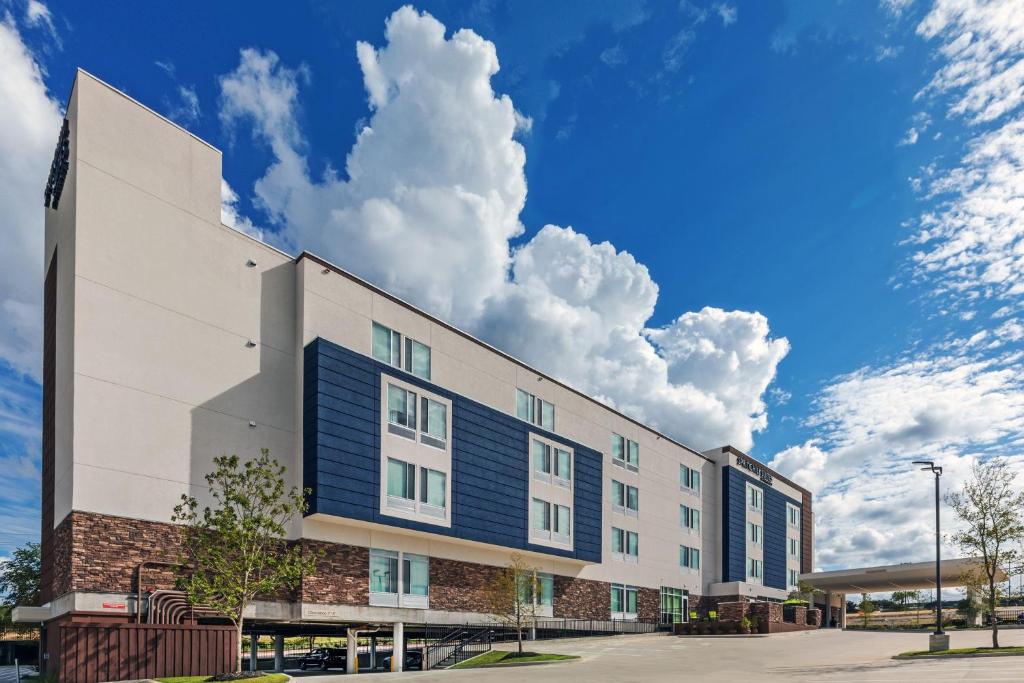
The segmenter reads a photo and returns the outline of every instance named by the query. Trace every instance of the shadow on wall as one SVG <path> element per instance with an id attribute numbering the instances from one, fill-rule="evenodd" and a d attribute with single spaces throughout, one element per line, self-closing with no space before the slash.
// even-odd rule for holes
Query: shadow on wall
<path id="1" fill-rule="evenodd" d="M 190 463 L 189 481 L 192 495 L 196 496 L 201 506 L 213 503 L 206 489 L 205 476 L 213 470 L 214 457 L 235 454 L 244 460 L 256 457 L 262 448 L 269 448 L 272 457 L 287 468 L 287 484 L 301 486 L 301 453 L 296 453 L 295 412 L 296 333 L 295 302 L 296 271 L 294 261 L 290 261 L 268 268 L 259 275 L 259 294 L 238 305 L 258 306 L 258 328 L 254 327 L 251 338 L 237 337 L 238 355 L 237 374 L 241 377 L 251 370 L 255 372 L 231 388 L 191 410 Z M 244 268 L 238 277 L 252 277 L 251 270 Z M 293 529 L 297 532 L 302 526 L 299 520 Z"/>

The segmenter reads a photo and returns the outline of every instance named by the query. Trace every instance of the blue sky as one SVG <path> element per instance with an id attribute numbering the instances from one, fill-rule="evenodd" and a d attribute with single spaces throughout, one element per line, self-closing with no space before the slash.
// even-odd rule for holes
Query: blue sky
<path id="1" fill-rule="evenodd" d="M 923 455 L 943 460 L 953 487 L 966 476 L 972 459 L 1001 453 L 1020 463 L 1024 422 L 1024 377 L 1018 367 L 1024 329 L 1018 318 L 1024 287 L 1024 123 L 1018 73 L 1024 69 L 1024 10 L 1017 1 L 943 0 L 697 2 L 422 2 L 397 15 L 401 3 L 294 3 L 286 13 L 250 3 L 43 3 L 6 0 L 0 39 L 26 73 L 0 98 L 1 152 L 17 151 L 44 177 L 58 130 L 44 128 L 64 103 L 78 65 L 181 124 L 224 151 L 225 220 L 287 250 L 316 250 L 701 449 L 729 440 L 817 491 L 818 565 L 828 567 L 929 557 L 928 484 L 905 463 Z M 0 301 L 26 321 L 0 341 L 0 456 L 17 483 L 0 492 L 0 556 L 35 534 L 38 476 L 38 265 L 12 267 L 0 280 Z M 448 276 L 427 274 L 371 237 L 380 200 L 393 208 L 393 234 L 465 246 L 439 254 Z M 43 216 L 34 199 L 0 198 L 5 214 L 24 217 L 3 227 L 32 255 Z M 18 115 L 19 100 L 39 109 L 39 115 Z M 579 359 L 599 359 L 599 373 Z M 413 200 L 396 188 L 417 189 Z"/>

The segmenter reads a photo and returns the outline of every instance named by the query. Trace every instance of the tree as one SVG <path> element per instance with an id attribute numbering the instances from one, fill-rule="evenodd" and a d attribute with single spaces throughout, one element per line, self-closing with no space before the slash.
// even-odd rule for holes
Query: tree
<path id="1" fill-rule="evenodd" d="M 41 555 L 39 543 L 30 542 L 14 550 L 10 558 L 0 565 L 0 632 L 4 632 L 13 627 L 11 612 L 14 607 L 20 605 L 37 605 L 40 597 L 41 569 Z"/>
<path id="2" fill-rule="evenodd" d="M 522 640 L 522 630 L 536 618 L 535 597 L 539 588 L 536 568 L 528 565 L 524 557 L 514 553 L 505 567 L 498 570 L 488 586 L 487 599 L 489 608 L 499 622 L 516 630 L 519 654 L 523 653 Z"/>
<path id="3" fill-rule="evenodd" d="M 893 591 L 891 595 L 891 599 L 894 604 L 898 605 L 900 610 L 905 609 L 908 602 L 910 602 L 913 598 L 914 591 L 906 590 L 899 590 L 897 591 Z"/>
<path id="4" fill-rule="evenodd" d="M 875 612 L 876 608 L 874 603 L 870 598 L 867 593 L 861 593 L 862 599 L 860 606 L 860 612 L 862 616 L 863 625 L 866 629 L 870 616 Z"/>
<path id="5" fill-rule="evenodd" d="M 998 647 L 998 621 L 996 617 L 996 607 L 999 596 L 998 576 L 1004 568 L 1014 566 L 1020 559 L 1019 545 L 1024 541 L 1024 492 L 1015 486 L 1016 475 L 1005 460 L 997 457 L 986 461 L 976 461 L 972 466 L 972 478 L 963 485 L 963 490 L 947 495 L 946 500 L 963 524 L 960 530 L 953 534 L 952 540 L 966 555 L 977 558 L 977 572 L 983 599 L 990 615 L 992 631 L 992 647 Z"/>
<path id="6" fill-rule="evenodd" d="M 215 470 L 205 476 L 215 506 L 201 508 L 194 497 L 184 494 L 171 519 L 184 525 L 182 536 L 184 555 L 181 562 L 193 571 L 178 582 L 191 603 L 208 606 L 232 621 L 237 632 L 237 658 L 234 671 L 241 671 L 243 614 L 250 602 L 260 595 L 271 594 L 283 588 L 295 588 L 304 574 L 315 571 L 315 557 L 303 555 L 301 547 L 288 544 L 284 538 L 287 524 L 306 511 L 307 505 L 302 493 L 296 486 L 287 491 L 284 476 L 286 469 L 270 457 L 269 450 L 263 448 L 258 458 L 241 464 L 237 455 L 221 456 L 214 459 Z"/>

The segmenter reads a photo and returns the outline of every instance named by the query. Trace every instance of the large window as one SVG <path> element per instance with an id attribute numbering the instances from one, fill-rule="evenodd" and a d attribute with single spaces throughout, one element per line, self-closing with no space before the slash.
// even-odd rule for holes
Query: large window
<path id="1" fill-rule="evenodd" d="M 623 467 L 632 471 L 638 471 L 639 463 L 639 444 L 613 432 L 612 437 L 612 452 L 613 464 Z"/>
<path id="2" fill-rule="evenodd" d="M 417 511 L 416 484 L 416 465 L 393 458 L 387 458 L 387 503 L 388 507 L 411 511 Z M 444 518 L 447 498 L 447 475 L 443 472 L 427 468 L 420 467 L 420 490 L 418 512 Z"/>
<path id="3" fill-rule="evenodd" d="M 664 624 L 670 624 L 685 621 L 686 619 L 685 595 L 682 589 L 666 587 L 661 587 L 661 606 L 660 621 Z"/>
<path id="4" fill-rule="evenodd" d="M 701 482 L 701 477 L 700 472 L 685 465 L 680 465 L 679 478 L 680 488 L 696 494 L 700 494 Z"/>
<path id="5" fill-rule="evenodd" d="M 787 517 L 789 526 L 799 529 L 800 525 L 800 508 L 787 503 Z"/>
<path id="6" fill-rule="evenodd" d="M 534 477 L 543 481 L 552 482 L 564 487 L 569 487 L 571 479 L 571 453 L 566 450 L 535 439 L 531 442 Z"/>
<path id="7" fill-rule="evenodd" d="M 635 618 L 637 611 L 637 587 L 620 584 L 612 584 L 611 589 L 611 607 L 612 617 L 618 619 L 627 618 Z"/>
<path id="8" fill-rule="evenodd" d="M 388 550 L 371 549 L 369 561 L 370 587 L 370 605 L 399 607 L 428 608 L 429 582 L 429 560 L 424 556 Z"/>
<path id="9" fill-rule="evenodd" d="M 794 538 L 788 539 L 789 551 L 789 555 L 793 557 L 799 557 L 799 540 Z"/>
<path id="10" fill-rule="evenodd" d="M 679 561 L 680 567 L 692 573 L 699 571 L 700 567 L 700 551 L 699 549 L 683 545 L 679 546 Z"/>
<path id="11" fill-rule="evenodd" d="M 763 545 L 763 527 L 757 524 L 748 522 L 747 526 L 748 528 L 748 541 L 755 545 Z"/>
<path id="12" fill-rule="evenodd" d="M 530 423 L 551 431 L 555 430 L 555 412 L 553 404 L 537 397 L 521 389 L 517 389 L 517 417 Z"/>
<path id="13" fill-rule="evenodd" d="M 746 490 L 748 507 L 753 511 L 763 511 L 763 492 L 761 488 L 747 483 Z"/>
<path id="14" fill-rule="evenodd" d="M 413 440 L 417 440 L 417 397 L 416 393 L 395 384 L 387 383 L 387 400 L 388 432 Z M 447 443 L 447 405 L 424 396 L 420 400 L 419 442 L 435 448 L 446 449 Z"/>
<path id="15" fill-rule="evenodd" d="M 531 506 L 531 524 L 532 532 L 535 537 L 566 543 L 570 540 L 571 534 L 570 509 L 565 506 L 554 504 L 538 498 L 533 498 Z"/>
<path id="16" fill-rule="evenodd" d="M 635 532 L 612 527 L 612 552 L 615 559 L 634 563 L 638 561 L 638 534 Z"/>
<path id="17" fill-rule="evenodd" d="M 617 512 L 634 517 L 638 515 L 638 491 L 637 487 L 624 484 L 616 480 L 612 480 L 612 493 L 613 509 Z"/>
<path id="18" fill-rule="evenodd" d="M 679 505 L 680 527 L 695 532 L 700 532 L 700 511 L 694 508 L 684 505 Z"/>
<path id="19" fill-rule="evenodd" d="M 747 576 L 748 582 L 755 583 L 761 583 L 763 580 L 763 561 L 759 559 L 748 558 L 747 563 Z"/>
<path id="20" fill-rule="evenodd" d="M 537 572 L 538 573 L 520 575 L 518 589 L 520 598 L 524 603 L 531 604 L 535 607 L 537 616 L 551 616 L 553 607 L 553 575 L 545 573 Z"/>
<path id="21" fill-rule="evenodd" d="M 795 590 L 798 588 L 799 580 L 799 571 L 795 569 L 788 569 L 788 586 L 791 590 Z"/>
<path id="22" fill-rule="evenodd" d="M 429 381 L 431 377 L 431 351 L 430 347 L 410 338 L 406 338 L 405 349 L 405 363 L 402 362 L 402 338 L 401 334 L 374 321 L 372 327 L 372 355 L 377 360 L 397 368 L 403 368 L 409 373 Z"/>

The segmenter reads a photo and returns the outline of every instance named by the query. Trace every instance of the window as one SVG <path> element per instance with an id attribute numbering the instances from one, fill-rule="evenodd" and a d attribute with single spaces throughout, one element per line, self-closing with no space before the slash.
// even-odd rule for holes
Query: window
<path id="1" fill-rule="evenodd" d="M 789 545 L 789 555 L 793 557 L 799 557 L 799 540 L 794 538 L 788 539 Z"/>
<path id="2" fill-rule="evenodd" d="M 613 527 L 612 530 L 612 548 L 613 558 L 629 562 L 637 562 L 638 554 L 638 533 Z"/>
<path id="3" fill-rule="evenodd" d="M 421 443 L 442 449 L 446 449 L 447 433 L 447 405 L 422 396 L 421 403 Z"/>
<path id="4" fill-rule="evenodd" d="M 421 511 L 443 517 L 446 504 L 446 473 L 426 468 L 420 468 L 421 480 L 420 493 Z"/>
<path id="5" fill-rule="evenodd" d="M 389 383 L 387 392 L 388 410 L 388 424 L 389 432 L 409 438 L 415 439 L 416 419 L 416 394 L 400 387 Z"/>
<path id="6" fill-rule="evenodd" d="M 543 481 L 551 481 L 563 487 L 569 487 L 571 478 L 571 452 L 534 439 L 532 443 L 534 477 Z"/>
<path id="7" fill-rule="evenodd" d="M 553 575 L 544 573 L 537 573 L 536 577 L 537 583 L 537 591 L 535 603 L 540 609 L 545 607 L 550 608 L 553 606 Z"/>
<path id="8" fill-rule="evenodd" d="M 635 618 L 637 610 L 637 588 L 633 586 L 618 584 L 612 584 L 611 589 L 611 610 L 613 618 Z"/>
<path id="9" fill-rule="evenodd" d="M 695 572 L 700 570 L 700 550 L 698 549 L 683 545 L 679 546 L 679 563 L 681 568 Z"/>
<path id="10" fill-rule="evenodd" d="M 431 351 L 430 347 L 407 337 L 406 344 L 405 370 L 414 375 L 428 381 L 431 379 Z"/>
<path id="11" fill-rule="evenodd" d="M 401 334 L 374 321 L 372 327 L 372 355 L 377 360 L 397 368 L 402 368 L 402 338 Z M 426 380 L 431 380 L 431 347 L 406 337 L 404 370 Z"/>
<path id="12" fill-rule="evenodd" d="M 753 523 L 747 523 L 748 531 L 748 541 L 756 545 L 763 545 L 763 526 Z"/>
<path id="13" fill-rule="evenodd" d="M 680 505 L 679 511 L 680 515 L 680 526 L 684 528 L 695 532 L 700 531 L 700 511 L 685 505 Z"/>
<path id="14" fill-rule="evenodd" d="M 554 405 L 520 389 L 517 389 L 517 417 L 530 423 L 551 431 L 555 429 Z"/>
<path id="15" fill-rule="evenodd" d="M 670 624 L 685 621 L 684 590 L 675 588 L 661 587 L 661 612 L 660 619 L 661 623 Z"/>
<path id="16" fill-rule="evenodd" d="M 638 516 L 638 490 L 635 486 L 630 486 L 616 480 L 612 480 L 613 502 L 613 506 L 616 512 L 632 516 Z"/>
<path id="17" fill-rule="evenodd" d="M 379 361 L 397 367 L 401 367 L 401 335 L 391 329 L 373 321 L 372 330 L 372 356 Z"/>
<path id="18" fill-rule="evenodd" d="M 537 440 L 532 440 L 533 458 L 533 468 L 535 476 L 538 478 L 549 481 L 551 473 L 551 447 L 547 444 Z"/>
<path id="19" fill-rule="evenodd" d="M 680 488 L 694 493 L 700 494 L 701 478 L 700 473 L 697 469 L 692 469 L 684 465 L 680 465 Z"/>
<path id="20" fill-rule="evenodd" d="M 537 498 L 533 498 L 531 511 L 532 521 L 532 528 L 535 536 L 562 542 L 568 542 L 571 536 L 570 509 L 566 506 L 551 503 Z"/>
<path id="21" fill-rule="evenodd" d="M 750 509 L 754 511 L 763 511 L 763 492 L 761 488 L 748 484 L 746 488 L 747 492 L 747 502 Z"/>
<path id="22" fill-rule="evenodd" d="M 372 548 L 369 556 L 370 592 L 370 605 L 398 607 L 397 606 L 426 609 L 428 605 L 429 585 L 429 560 L 424 556 Z"/>
<path id="23" fill-rule="evenodd" d="M 408 554 L 404 554 L 402 562 L 402 583 L 404 595 L 413 595 L 427 597 L 429 588 L 429 567 L 427 558 L 422 556 Z"/>
<path id="24" fill-rule="evenodd" d="M 799 528 L 800 526 L 800 509 L 797 507 L 787 503 L 787 514 L 789 526 Z"/>
<path id="25" fill-rule="evenodd" d="M 799 574 L 798 570 L 794 569 L 788 569 L 788 586 L 792 589 L 797 589 L 799 582 Z"/>
<path id="26" fill-rule="evenodd" d="M 568 486 L 571 479 L 571 456 L 570 452 L 556 447 L 555 452 L 555 469 L 554 474 L 557 482 L 563 485 Z"/>
<path id="27" fill-rule="evenodd" d="M 612 452 L 613 464 L 623 467 L 633 471 L 638 471 L 639 463 L 639 444 L 620 435 L 612 433 Z"/>
<path id="28" fill-rule="evenodd" d="M 747 575 L 748 581 L 755 583 L 761 583 L 763 576 L 763 561 L 758 559 L 748 558 L 747 563 Z"/>
<path id="29" fill-rule="evenodd" d="M 416 469 L 415 465 L 396 459 L 388 458 L 387 475 L 387 493 L 389 506 L 411 509 L 415 508 L 415 477 Z"/>

